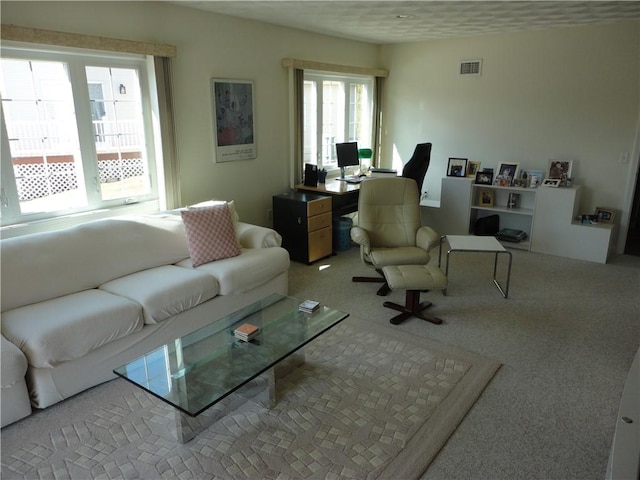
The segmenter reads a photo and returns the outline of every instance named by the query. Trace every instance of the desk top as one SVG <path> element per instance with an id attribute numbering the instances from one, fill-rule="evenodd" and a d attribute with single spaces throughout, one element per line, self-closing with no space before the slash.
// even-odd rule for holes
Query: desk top
<path id="1" fill-rule="evenodd" d="M 359 191 L 360 184 L 353 184 L 342 181 L 334 180 L 323 184 L 318 184 L 318 186 L 307 186 L 303 184 L 298 184 L 293 187 L 297 190 L 302 190 L 316 192 L 321 194 L 338 195 L 343 195 Z"/>

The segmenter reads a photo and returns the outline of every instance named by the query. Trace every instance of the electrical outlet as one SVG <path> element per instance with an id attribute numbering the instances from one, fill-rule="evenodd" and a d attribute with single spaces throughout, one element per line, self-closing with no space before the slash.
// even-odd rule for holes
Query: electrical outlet
<path id="1" fill-rule="evenodd" d="M 267 212 L 267 219 L 268 221 L 272 221 L 273 219 L 273 213 L 272 209 L 268 209 Z"/>
<path id="2" fill-rule="evenodd" d="M 626 153 L 621 153 L 619 156 L 619 163 L 622 164 L 628 164 L 629 160 L 629 154 L 625 152 Z"/>

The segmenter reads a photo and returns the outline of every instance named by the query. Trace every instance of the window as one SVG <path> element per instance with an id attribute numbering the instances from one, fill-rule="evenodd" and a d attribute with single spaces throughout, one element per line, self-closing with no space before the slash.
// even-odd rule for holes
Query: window
<path id="1" fill-rule="evenodd" d="M 329 171 L 337 169 L 337 161 L 334 144 L 357 140 L 359 148 L 371 148 L 372 140 L 373 106 L 373 78 L 361 76 L 340 76 L 328 74 L 305 72 L 304 79 L 304 92 L 303 163 L 317 164 L 319 168 L 324 168 Z"/>
<path id="2" fill-rule="evenodd" d="M 2 112 L 2 169 L 1 212 L 2 226 L 16 223 L 158 199 L 146 58 L 140 55 L 91 55 L 68 52 L 10 48 L 3 48 L 0 63 L 0 95 Z"/>

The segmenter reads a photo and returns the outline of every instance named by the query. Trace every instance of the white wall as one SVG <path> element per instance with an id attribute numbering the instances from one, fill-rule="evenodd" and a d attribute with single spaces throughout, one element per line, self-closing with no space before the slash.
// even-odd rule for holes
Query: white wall
<path id="1" fill-rule="evenodd" d="M 271 196 L 288 189 L 290 173 L 287 71 L 279 63 L 284 56 L 323 62 L 390 69 L 385 91 L 384 142 L 383 158 L 398 169 L 407 161 L 417 142 L 433 142 L 432 161 L 425 184 L 431 199 L 438 199 L 448 157 L 458 156 L 481 162 L 483 167 L 495 167 L 499 161 L 519 162 L 522 168 L 546 168 L 549 158 L 573 159 L 575 181 L 583 186 L 583 211 L 602 206 L 623 209 L 625 186 L 639 152 L 632 152 L 640 111 L 640 23 L 636 21 L 604 26 L 570 27 L 542 31 L 442 40 L 382 47 L 227 17 L 171 4 L 151 2 L 2 2 L 2 23 L 176 45 L 179 49 L 174 64 L 178 151 L 184 204 L 211 198 L 235 199 L 242 220 L 266 225 Z M 211 77 L 249 79 L 255 82 L 257 160 L 215 164 L 209 84 Z M 483 58 L 482 77 L 458 77 L 458 60 Z M 622 152 L 629 152 L 633 162 L 621 165 L 617 160 Z"/>
<path id="2" fill-rule="evenodd" d="M 442 40 L 381 47 L 382 66 L 390 70 L 385 93 L 384 159 L 407 162 L 417 142 L 433 142 L 432 160 L 424 185 L 431 199 L 439 199 L 441 179 L 445 175 L 448 157 L 462 157 L 481 162 L 482 167 L 496 168 L 499 161 L 520 162 L 520 167 L 546 170 L 549 158 L 574 160 L 573 173 L 576 183 L 583 186 L 582 210 L 590 213 L 597 205 L 622 209 L 627 177 L 632 173 L 634 140 L 640 113 L 640 22 L 634 21 L 602 26 L 568 27 L 539 31 Z M 459 60 L 483 59 L 483 71 L 480 77 L 458 75 Z M 631 161 L 627 164 L 619 164 L 619 155 L 627 151 Z"/>
<path id="3" fill-rule="evenodd" d="M 281 66 L 281 58 L 288 57 L 331 63 L 377 68 L 378 47 L 372 45 L 277 27 L 263 23 L 242 20 L 166 3 L 146 2 L 20 2 L 2 1 L 2 23 L 38 28 L 176 45 L 178 53 L 173 63 L 178 152 L 183 204 L 190 204 L 210 198 L 235 199 L 241 220 L 268 226 L 267 210 L 271 208 L 271 197 L 288 189 L 290 172 L 289 145 L 289 87 L 287 70 Z M 220 163 L 215 163 L 210 91 L 210 78 L 223 78 L 253 80 L 255 88 L 255 125 L 258 158 L 254 160 Z"/>

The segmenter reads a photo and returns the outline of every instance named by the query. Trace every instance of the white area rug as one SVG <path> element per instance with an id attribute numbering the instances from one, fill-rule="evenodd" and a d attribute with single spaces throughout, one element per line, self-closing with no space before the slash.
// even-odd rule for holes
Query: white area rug
<path id="1" fill-rule="evenodd" d="M 227 414 L 185 445 L 173 441 L 163 431 L 172 409 L 123 380 L 118 379 L 85 392 L 2 430 L 2 478 L 70 478 L 74 479 L 241 478 L 279 479 L 308 478 L 375 478 L 408 479 L 420 476 L 467 413 L 500 366 L 498 362 L 388 327 L 381 327 L 352 317 L 308 345 L 306 364 L 278 382 L 279 400 L 275 408 L 269 409 L 241 394 L 233 394 L 211 410 Z"/>

